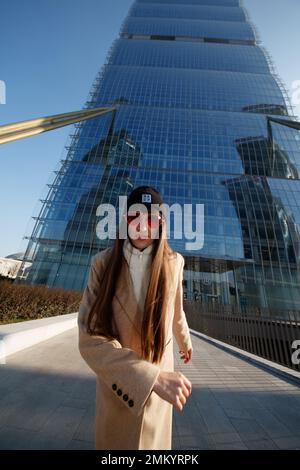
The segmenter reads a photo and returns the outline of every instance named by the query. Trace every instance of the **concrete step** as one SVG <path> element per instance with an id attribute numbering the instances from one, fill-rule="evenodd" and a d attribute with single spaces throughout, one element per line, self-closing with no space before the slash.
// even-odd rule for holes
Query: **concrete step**
<path id="1" fill-rule="evenodd" d="M 5 363 L 6 358 L 10 355 L 37 344 L 65 331 L 77 326 L 77 318 L 78 312 L 68 314 L 27 321 L 19 322 L 0 326 L 0 363 Z"/>

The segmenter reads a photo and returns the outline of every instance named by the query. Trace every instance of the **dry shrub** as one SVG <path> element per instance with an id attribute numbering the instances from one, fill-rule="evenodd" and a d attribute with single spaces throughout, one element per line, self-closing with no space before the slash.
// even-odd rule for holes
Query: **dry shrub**
<path id="1" fill-rule="evenodd" d="M 79 307 L 80 302 L 83 293 L 81 291 L 67 290 L 60 288 L 49 288 L 43 285 L 36 285 L 16 284 L 8 280 L 0 279 L 0 324 L 36 319 L 77 312 Z"/>

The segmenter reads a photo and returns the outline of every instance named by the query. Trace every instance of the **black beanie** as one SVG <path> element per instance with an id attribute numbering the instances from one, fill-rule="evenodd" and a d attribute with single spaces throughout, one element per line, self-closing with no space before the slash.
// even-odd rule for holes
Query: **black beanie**
<path id="1" fill-rule="evenodd" d="M 131 205 L 138 203 L 143 204 L 148 208 L 146 209 L 151 209 L 151 204 L 163 204 L 162 198 L 159 192 L 155 188 L 148 186 L 139 186 L 132 191 L 129 195 L 127 201 L 127 211 Z"/>

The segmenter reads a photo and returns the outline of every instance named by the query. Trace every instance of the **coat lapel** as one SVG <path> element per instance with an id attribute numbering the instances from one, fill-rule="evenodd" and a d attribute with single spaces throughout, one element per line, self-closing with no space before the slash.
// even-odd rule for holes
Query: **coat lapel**
<path id="1" fill-rule="evenodd" d="M 123 256 L 123 261 L 122 265 L 121 272 L 118 283 L 115 293 L 115 297 L 119 306 L 122 310 L 124 315 L 126 315 L 136 330 L 138 334 L 140 334 L 142 325 L 143 313 L 140 308 L 134 292 L 133 282 L 130 273 L 129 267 L 126 259 Z"/>

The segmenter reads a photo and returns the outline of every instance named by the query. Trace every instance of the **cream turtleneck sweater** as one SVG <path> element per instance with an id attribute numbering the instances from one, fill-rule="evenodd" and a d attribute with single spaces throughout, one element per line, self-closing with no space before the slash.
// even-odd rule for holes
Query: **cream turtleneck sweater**
<path id="1" fill-rule="evenodd" d="M 135 296 L 142 311 L 143 311 L 144 307 L 145 298 L 147 293 L 149 283 L 150 275 L 150 269 L 154 244 L 153 242 L 147 247 L 141 251 L 137 248 L 133 246 L 129 239 L 130 238 L 125 238 L 123 246 L 123 253 L 128 263 L 131 277 L 133 282 L 134 292 Z"/>

